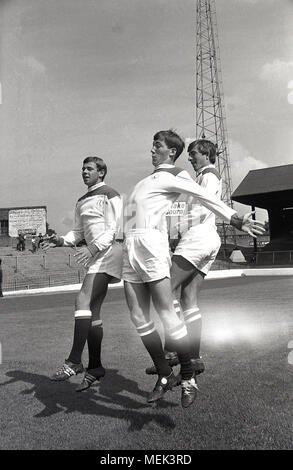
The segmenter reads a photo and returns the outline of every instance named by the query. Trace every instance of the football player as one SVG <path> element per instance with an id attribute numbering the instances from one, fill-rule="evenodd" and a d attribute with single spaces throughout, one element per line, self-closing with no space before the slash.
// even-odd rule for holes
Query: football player
<path id="1" fill-rule="evenodd" d="M 181 403 L 184 408 L 190 406 L 196 397 L 197 387 L 193 374 L 189 351 L 189 343 L 186 326 L 178 317 L 174 309 L 172 292 L 170 280 L 170 269 L 171 261 L 169 251 L 166 219 L 165 215 L 179 195 L 183 193 L 192 196 L 206 207 L 232 225 L 249 233 L 263 234 L 262 224 L 253 220 L 249 217 L 239 217 L 235 211 L 223 203 L 218 197 L 212 196 L 197 184 L 186 171 L 173 165 L 184 149 L 184 142 L 178 134 L 171 130 L 157 132 L 154 137 L 151 151 L 152 163 L 155 169 L 153 173 L 142 180 L 136 185 L 128 201 L 127 214 L 135 214 L 132 227 L 128 220 L 123 252 L 123 274 L 125 293 L 132 320 L 143 343 L 150 355 L 156 368 L 159 377 L 152 392 L 148 395 L 148 402 L 152 403 L 162 398 L 165 393 L 176 385 L 178 380 L 175 376 L 165 357 L 160 337 L 150 316 L 150 299 L 151 299 L 177 352 L 181 368 Z"/>
<path id="2" fill-rule="evenodd" d="M 215 214 L 192 198 L 185 198 L 187 211 L 175 228 L 180 235 L 180 239 L 175 249 L 172 257 L 171 280 L 173 295 L 179 300 L 174 300 L 174 307 L 179 317 L 182 308 L 183 319 L 187 328 L 190 346 L 191 360 L 193 366 L 194 374 L 198 375 L 204 371 L 204 364 L 200 354 L 202 320 L 198 305 L 198 294 L 204 279 L 215 260 L 221 244 L 220 238 L 217 231 Z M 222 182 L 221 177 L 215 166 L 217 148 L 210 140 L 200 139 L 190 143 L 188 148 L 189 160 L 196 173 L 196 182 L 210 194 L 220 198 L 222 191 Z M 165 355 L 171 367 L 179 364 L 179 360 L 172 344 L 172 339 L 165 332 Z M 155 374 L 157 369 L 153 366 L 146 369 L 146 374 Z"/>
<path id="3" fill-rule="evenodd" d="M 84 239 L 86 244 L 76 249 L 75 260 L 88 269 L 75 302 L 75 321 L 73 342 L 71 351 L 64 363 L 50 378 L 54 381 L 64 381 L 77 374 L 83 372 L 82 355 L 86 340 L 88 344 L 89 356 L 88 366 L 81 384 L 77 387 L 77 391 L 84 391 L 106 374 L 101 362 L 101 346 L 103 335 L 103 326 L 100 314 L 101 307 L 106 295 L 109 283 L 117 282 L 121 279 L 122 259 L 122 247 L 114 241 L 117 230 L 122 208 L 120 194 L 105 183 L 104 179 L 107 173 L 107 166 L 101 158 L 94 156 L 89 156 L 83 161 L 82 172 L 83 181 L 88 188 L 87 193 L 78 199 L 75 210 L 75 228 L 63 236 L 54 235 L 41 244 L 46 251 L 49 247 L 75 246 Z"/>

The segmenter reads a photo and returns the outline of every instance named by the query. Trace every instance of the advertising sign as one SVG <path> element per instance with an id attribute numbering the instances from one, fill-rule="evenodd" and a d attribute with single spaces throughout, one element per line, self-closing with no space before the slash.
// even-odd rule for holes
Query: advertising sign
<path id="1" fill-rule="evenodd" d="M 29 208 L 25 209 L 11 209 L 8 215 L 9 237 L 18 237 L 19 233 L 29 234 L 33 235 L 37 235 L 40 233 L 45 236 L 46 232 L 46 208 Z"/>

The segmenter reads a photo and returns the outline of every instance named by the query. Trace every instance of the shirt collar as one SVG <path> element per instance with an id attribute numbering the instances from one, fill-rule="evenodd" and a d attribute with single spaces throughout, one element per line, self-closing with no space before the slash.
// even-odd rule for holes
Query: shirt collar
<path id="1" fill-rule="evenodd" d="M 198 177 L 205 169 L 210 168 L 215 168 L 215 165 L 211 164 L 210 164 L 208 165 L 207 165 L 203 167 L 199 170 L 198 170 L 196 174 L 197 174 Z"/>
<path id="2" fill-rule="evenodd" d="M 89 188 L 88 187 L 88 192 L 91 192 L 99 188 L 104 185 L 106 184 L 103 181 L 94 185 Z"/>
<path id="3" fill-rule="evenodd" d="M 168 164 L 162 164 L 158 165 L 155 169 L 156 170 L 162 168 L 174 168 L 175 166 L 176 165 Z"/>

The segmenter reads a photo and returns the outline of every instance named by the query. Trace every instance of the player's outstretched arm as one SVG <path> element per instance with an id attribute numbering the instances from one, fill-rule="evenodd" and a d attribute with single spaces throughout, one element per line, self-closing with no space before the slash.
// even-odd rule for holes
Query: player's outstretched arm
<path id="1" fill-rule="evenodd" d="M 238 229 L 247 233 L 251 236 L 255 238 L 259 235 L 261 235 L 265 233 L 265 228 L 264 223 L 253 219 L 251 217 L 254 212 L 249 212 L 251 213 L 247 213 L 242 217 L 241 217 L 237 214 L 232 215 L 230 222 L 230 226 L 231 225 Z"/>
<path id="2" fill-rule="evenodd" d="M 47 249 L 63 246 L 63 238 L 57 235 L 53 235 L 48 238 L 48 239 L 41 243 L 41 248 L 45 251 L 49 250 Z"/>
<path id="3" fill-rule="evenodd" d="M 199 185 L 190 177 L 189 173 L 184 170 L 175 177 L 170 176 L 163 181 L 160 181 L 161 187 L 169 192 L 172 192 L 188 194 L 194 197 L 202 204 L 222 219 L 226 221 L 231 225 L 245 232 L 254 237 L 262 234 L 265 232 L 264 223 L 252 219 L 252 213 L 247 213 L 241 218 L 236 211 L 227 205 L 217 197 L 212 196 Z"/>

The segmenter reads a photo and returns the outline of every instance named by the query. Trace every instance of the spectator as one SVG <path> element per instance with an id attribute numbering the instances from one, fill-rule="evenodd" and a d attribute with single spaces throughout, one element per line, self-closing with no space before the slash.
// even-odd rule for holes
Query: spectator
<path id="1" fill-rule="evenodd" d="M 17 246 L 16 247 L 17 251 L 21 251 L 21 245 L 20 238 L 18 235 L 17 240 Z"/>
<path id="2" fill-rule="evenodd" d="M 40 233 L 39 232 L 38 241 L 38 247 L 39 249 L 42 242 L 43 244 L 44 239 L 42 234 Z"/>
<path id="3" fill-rule="evenodd" d="M 24 251 L 25 249 L 25 236 L 24 234 L 20 232 L 19 234 L 18 241 L 19 239 L 18 244 L 18 250 L 20 251 Z"/>
<path id="4" fill-rule="evenodd" d="M 3 275 L 2 264 L 2 259 L 0 259 L 0 297 L 3 297 L 2 286 Z"/>
<path id="5" fill-rule="evenodd" d="M 37 241 L 35 236 L 33 236 L 31 240 L 32 248 L 32 253 L 35 253 L 37 249 Z"/>

